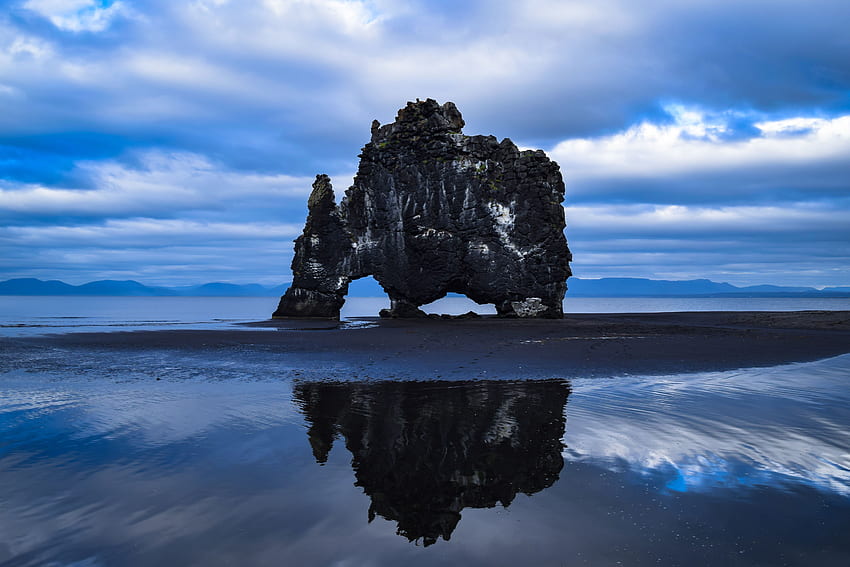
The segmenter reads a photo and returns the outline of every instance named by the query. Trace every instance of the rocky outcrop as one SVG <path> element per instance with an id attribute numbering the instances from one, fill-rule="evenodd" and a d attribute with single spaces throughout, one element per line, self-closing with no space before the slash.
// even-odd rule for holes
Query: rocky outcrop
<path id="1" fill-rule="evenodd" d="M 391 309 L 382 315 L 407 317 L 424 315 L 418 307 L 456 291 L 481 304 L 494 303 L 500 316 L 561 317 L 571 257 L 563 231 L 565 225 L 563 207 L 564 184 L 557 164 L 540 151 L 520 151 L 509 138 L 499 142 L 494 136 L 467 136 L 462 133 L 463 119 L 453 103 L 440 104 L 430 99 L 407 104 L 390 125 L 373 122 L 371 140 L 362 150 L 357 176 L 338 207 L 328 177 L 320 174 L 313 185 L 306 228 L 296 242 L 292 285 L 283 297 L 274 317 L 337 317 L 351 281 L 372 274 L 391 299 Z"/>
<path id="2" fill-rule="evenodd" d="M 532 495 L 555 484 L 563 467 L 562 442 L 566 424 L 564 410 L 570 391 L 569 383 L 558 380 L 526 380 L 517 382 L 499 381 L 367 382 L 299 382 L 294 386 L 294 399 L 307 419 L 309 441 L 317 462 L 326 463 L 335 440 L 341 437 L 351 454 L 356 483 L 372 500 L 367 514 L 370 522 L 378 516 L 397 523 L 397 534 L 427 546 L 441 539 L 449 541 L 465 508 L 508 507 L 519 493 Z"/>
<path id="3" fill-rule="evenodd" d="M 349 267 L 354 247 L 336 203 L 330 180 L 327 175 L 318 175 L 313 185 L 313 190 L 308 201 L 308 215 L 303 232 L 295 241 L 295 256 L 292 263 L 294 282 L 282 298 L 274 316 L 338 318 L 351 277 Z"/>

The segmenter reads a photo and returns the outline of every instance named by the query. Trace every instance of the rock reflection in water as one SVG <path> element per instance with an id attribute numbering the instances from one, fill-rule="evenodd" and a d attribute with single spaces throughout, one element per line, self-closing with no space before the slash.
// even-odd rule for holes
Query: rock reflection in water
<path id="1" fill-rule="evenodd" d="M 317 461 L 324 464 L 336 438 L 341 435 L 350 453 L 357 483 L 372 500 L 368 514 L 370 523 L 377 515 L 398 523 L 398 534 L 428 546 L 441 537 L 448 542 L 465 507 L 490 508 L 499 503 L 507 507 L 519 492 L 530 496 L 556 483 L 563 465 L 562 440 L 565 428 L 564 408 L 571 388 L 564 380 L 510 381 L 353 382 L 297 383 L 294 396 L 309 425 L 308 437 Z"/>

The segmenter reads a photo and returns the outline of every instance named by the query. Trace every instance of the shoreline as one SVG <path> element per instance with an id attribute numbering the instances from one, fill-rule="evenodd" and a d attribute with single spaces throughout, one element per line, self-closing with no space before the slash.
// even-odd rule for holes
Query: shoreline
<path id="1" fill-rule="evenodd" d="M 241 324 L 222 330 L 157 330 L 69 333 L 34 337 L 3 338 L 1 342 L 74 351 L 94 349 L 98 351 L 137 352 L 156 349 L 214 355 L 232 351 L 250 359 L 252 351 L 271 364 L 281 362 L 274 374 L 337 379 L 403 379 L 466 378 L 483 379 L 563 378 L 730 370 L 748 367 L 764 367 L 817 360 L 850 353 L 850 311 L 799 311 L 753 312 L 749 311 L 597 314 L 569 314 L 558 320 L 501 319 L 486 316 L 473 319 L 395 319 L 359 318 L 338 326 L 334 322 L 278 319 Z"/>

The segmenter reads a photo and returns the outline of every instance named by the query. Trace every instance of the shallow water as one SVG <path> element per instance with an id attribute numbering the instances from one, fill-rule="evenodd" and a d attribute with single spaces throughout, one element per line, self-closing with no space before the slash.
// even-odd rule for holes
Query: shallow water
<path id="1" fill-rule="evenodd" d="M 72 297 L 50 296 L 0 296 L 0 336 L 21 336 L 65 332 L 89 332 L 170 329 L 229 329 L 235 323 L 267 320 L 277 305 L 277 298 L 237 297 Z M 566 298 L 564 305 L 565 313 L 605 313 L 703 311 L 749 311 L 850 310 L 850 298 Z M 352 319 L 377 316 L 380 310 L 390 306 L 387 298 L 352 297 L 347 299 L 341 314 L 344 324 L 351 326 Z M 447 297 L 423 307 L 426 312 L 457 315 L 472 311 L 481 314 L 495 314 L 494 305 L 479 305 L 464 297 Z"/>
<path id="2" fill-rule="evenodd" d="M 583 379 L 557 375 L 548 380 L 398 381 L 353 377 L 343 363 L 325 379 L 305 372 L 309 379 L 290 379 L 286 353 L 254 351 L 250 345 L 214 353 L 148 349 L 134 352 L 50 349 L 11 340 L 0 355 L 0 565 L 580 565 L 848 565 L 850 555 L 850 355 L 812 363 L 727 372 Z"/>

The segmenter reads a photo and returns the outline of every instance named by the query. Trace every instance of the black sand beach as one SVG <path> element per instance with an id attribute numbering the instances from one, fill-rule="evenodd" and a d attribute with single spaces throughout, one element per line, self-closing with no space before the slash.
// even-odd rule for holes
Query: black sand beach
<path id="1" fill-rule="evenodd" d="M 731 369 L 810 361 L 850 352 L 850 311 L 800 311 L 796 312 L 699 312 L 620 314 L 571 314 L 560 320 L 522 320 L 485 317 L 474 319 L 389 319 L 367 318 L 338 325 L 331 321 L 278 319 L 234 326 L 233 330 L 177 330 L 66 334 L 16 340 L 29 344 L 67 348 L 77 347 L 134 351 L 149 349 L 180 349 L 198 353 L 230 350 L 285 353 L 288 364 L 298 376 L 323 378 L 329 370 L 342 364 L 359 373 L 354 378 L 449 378 L 456 374 L 468 378 L 535 378 L 566 375 L 573 377 L 630 374 L 650 374 Z"/>

